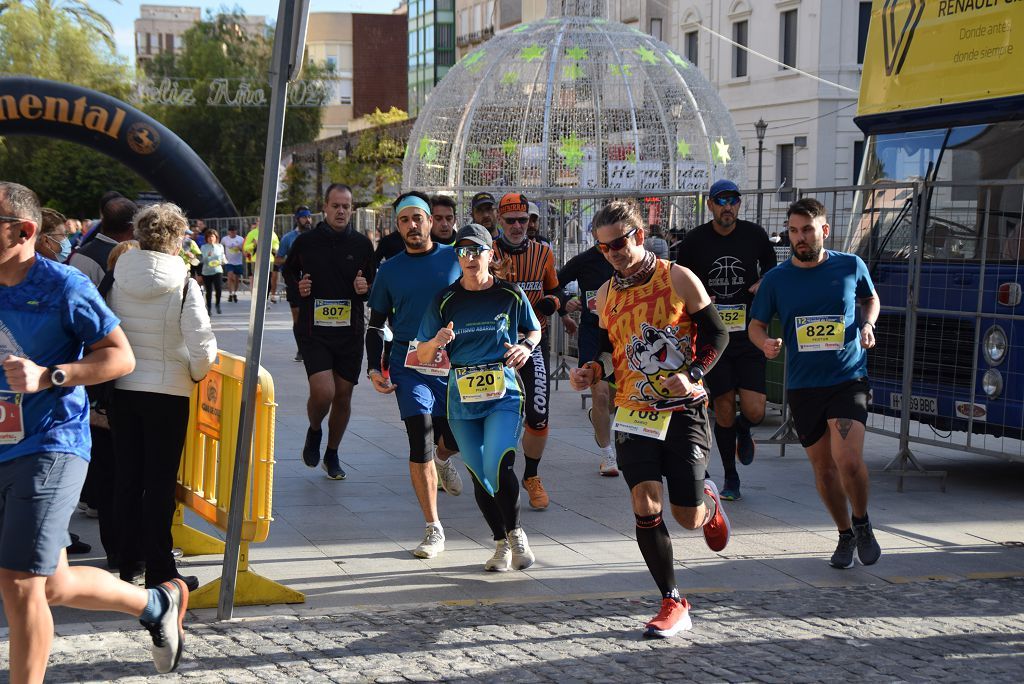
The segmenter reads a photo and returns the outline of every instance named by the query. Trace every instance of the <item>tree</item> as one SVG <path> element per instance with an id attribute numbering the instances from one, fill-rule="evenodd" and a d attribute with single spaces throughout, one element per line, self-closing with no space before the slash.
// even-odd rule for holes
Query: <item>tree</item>
<path id="1" fill-rule="evenodd" d="M 361 118 L 371 126 L 353 134 L 357 139 L 355 147 L 341 160 L 331 160 L 326 163 L 329 177 L 343 180 L 354 188 L 356 203 L 377 207 L 385 205 L 393 199 L 385 192 L 391 187 L 400 184 L 402 175 L 401 167 L 404 156 L 406 141 L 397 136 L 385 126 L 407 120 L 409 114 L 393 106 L 387 113 L 378 110 Z"/>
<path id="2" fill-rule="evenodd" d="M 31 3 L 15 3 L 0 12 L 0 73 L 25 75 L 69 83 L 98 90 L 120 98 L 125 98 L 131 89 L 127 62 L 117 56 L 106 41 L 97 42 L 97 26 L 103 27 L 102 15 L 92 16 L 86 2 L 37 2 Z M 43 203 L 71 216 L 91 217 L 96 215 L 98 198 L 105 191 L 115 189 L 130 196 L 147 187 L 146 183 L 130 170 L 100 153 L 68 142 L 36 137 L 0 137 L 0 178 L 21 183 L 35 190 Z"/>
<path id="3" fill-rule="evenodd" d="M 87 32 L 103 40 L 112 53 L 116 50 L 114 39 L 114 29 L 104 15 L 91 7 L 89 2 L 82 0 L 27 0 L 22 4 L 33 7 L 44 28 L 52 28 L 56 17 L 62 15 Z M 122 0 L 112 0 L 119 5 Z"/>
<path id="4" fill-rule="evenodd" d="M 267 69 L 271 59 L 272 37 L 265 35 L 251 35 L 242 30 L 245 15 L 237 9 L 233 14 L 210 15 L 184 33 L 184 48 L 181 55 L 162 54 L 146 67 L 147 75 L 156 82 L 164 78 L 192 79 L 196 86 L 195 105 L 190 107 L 146 106 L 146 111 L 179 135 L 203 158 L 220 180 L 242 214 L 255 214 L 259 211 L 269 107 L 216 106 L 208 104 L 209 89 L 214 79 L 228 79 L 229 87 L 237 87 L 238 79 L 246 79 L 260 87 L 265 87 Z M 289 107 L 285 119 L 284 146 L 314 140 L 320 128 L 322 107 Z M 307 66 L 302 77 L 313 78 L 319 75 L 314 66 Z"/>

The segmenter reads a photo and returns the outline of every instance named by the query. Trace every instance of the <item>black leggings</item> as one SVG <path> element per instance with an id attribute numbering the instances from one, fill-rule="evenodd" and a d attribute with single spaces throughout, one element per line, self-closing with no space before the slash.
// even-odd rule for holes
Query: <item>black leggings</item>
<path id="1" fill-rule="evenodd" d="M 208 311 L 211 309 L 211 296 L 214 289 L 216 292 L 216 304 L 219 306 L 221 302 L 222 290 L 222 284 L 223 276 L 219 273 L 203 276 L 206 287 L 206 304 Z"/>
<path id="2" fill-rule="evenodd" d="M 417 463 L 428 463 L 433 459 L 435 447 L 443 436 L 446 448 L 452 451 L 459 451 L 455 439 L 446 417 L 421 414 L 404 418 L 410 447 L 410 462 Z"/>
<path id="3" fill-rule="evenodd" d="M 519 483 L 513 469 L 515 461 L 515 450 L 505 456 L 499 469 L 499 487 L 496 496 L 492 497 L 473 475 L 470 479 L 473 481 L 475 499 L 479 508 L 492 532 L 495 541 L 506 539 L 508 532 L 520 527 Z"/>

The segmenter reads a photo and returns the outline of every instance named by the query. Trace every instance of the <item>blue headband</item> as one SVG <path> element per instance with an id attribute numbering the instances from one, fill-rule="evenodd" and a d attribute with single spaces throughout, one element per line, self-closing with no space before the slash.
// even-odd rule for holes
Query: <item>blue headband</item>
<path id="1" fill-rule="evenodd" d="M 396 208 L 396 216 L 400 214 L 404 209 L 411 207 L 418 208 L 424 211 L 427 216 L 430 216 L 431 212 L 430 206 L 420 198 L 413 195 L 408 195 L 401 200 Z"/>

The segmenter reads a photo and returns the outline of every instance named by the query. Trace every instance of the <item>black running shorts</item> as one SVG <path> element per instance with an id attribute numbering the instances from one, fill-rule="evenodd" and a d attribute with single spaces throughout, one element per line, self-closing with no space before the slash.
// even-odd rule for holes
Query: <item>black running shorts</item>
<path id="1" fill-rule="evenodd" d="M 766 394 L 766 360 L 764 353 L 746 339 L 731 340 L 714 367 L 706 374 L 704 381 L 712 398 L 741 389 L 762 394 Z"/>
<path id="2" fill-rule="evenodd" d="M 332 337 L 312 336 L 297 336 L 297 343 L 308 376 L 325 371 L 332 370 L 343 379 L 353 384 L 357 384 L 362 372 L 364 350 L 365 346 L 363 337 L 358 335 Z"/>
<path id="3" fill-rule="evenodd" d="M 816 444 L 827 431 L 829 419 L 845 418 L 866 424 L 868 412 L 867 408 L 869 391 L 868 378 L 861 378 L 831 386 L 788 390 L 787 399 L 799 440 L 805 448 Z"/>
<path id="4" fill-rule="evenodd" d="M 701 404 L 673 412 L 665 440 L 619 432 L 615 432 L 615 444 L 618 466 L 631 490 L 640 482 L 666 480 L 670 502 L 675 506 L 696 507 L 703 502 L 704 483 L 710 445 L 710 431 L 706 404 Z"/>

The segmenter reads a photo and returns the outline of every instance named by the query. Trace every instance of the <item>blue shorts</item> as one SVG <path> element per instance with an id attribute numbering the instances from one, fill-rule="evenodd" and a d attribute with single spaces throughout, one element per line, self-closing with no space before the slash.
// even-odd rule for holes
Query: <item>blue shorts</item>
<path id="1" fill-rule="evenodd" d="M 400 415 L 403 420 L 410 417 L 420 415 L 447 416 L 447 407 L 446 402 L 448 378 L 424 375 L 415 370 L 407 369 L 404 365 L 405 352 L 403 348 L 401 355 L 393 354 L 390 359 L 390 381 L 397 386 L 395 393 L 399 405 Z M 394 349 L 400 349 L 397 344 Z"/>
<path id="2" fill-rule="evenodd" d="M 88 462 L 79 456 L 65 453 L 38 453 L 0 463 L 0 568 L 47 576 L 55 574 L 62 550 L 71 542 L 67 527 L 76 508 L 88 469 Z"/>
<path id="3" fill-rule="evenodd" d="M 232 273 L 241 276 L 244 274 L 243 268 L 243 264 L 228 264 L 223 264 L 223 269 L 225 274 Z"/>

